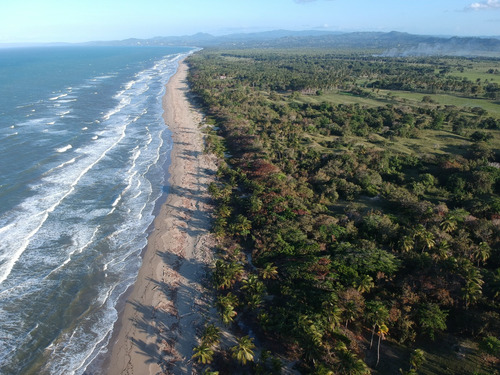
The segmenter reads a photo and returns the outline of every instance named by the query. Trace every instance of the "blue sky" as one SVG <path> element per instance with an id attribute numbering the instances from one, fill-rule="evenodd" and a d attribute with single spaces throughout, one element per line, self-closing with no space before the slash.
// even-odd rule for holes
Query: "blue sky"
<path id="1" fill-rule="evenodd" d="M 25 42 L 80 42 L 94 40 L 124 39 L 129 37 L 146 38 L 157 36 L 184 35 L 205 32 L 217 35 L 239 32 L 252 32 L 279 29 L 299 30 L 316 29 L 339 31 L 398 31 L 419 34 L 473 36 L 500 35 L 500 0 L 230 0 L 85 0 L 0 0 L 0 43 Z"/>

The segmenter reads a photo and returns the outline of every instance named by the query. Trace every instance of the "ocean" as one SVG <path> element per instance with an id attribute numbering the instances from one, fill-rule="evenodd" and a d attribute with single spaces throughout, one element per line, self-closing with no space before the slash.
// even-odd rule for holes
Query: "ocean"
<path id="1" fill-rule="evenodd" d="M 135 280 L 157 206 L 167 192 L 167 171 L 172 140 L 163 119 L 162 99 L 164 86 L 175 72 L 179 60 L 194 50 L 181 47 L 74 47 L 0 49 L 0 374 L 83 374 L 91 362 L 106 350 L 117 315 L 118 299 Z"/>

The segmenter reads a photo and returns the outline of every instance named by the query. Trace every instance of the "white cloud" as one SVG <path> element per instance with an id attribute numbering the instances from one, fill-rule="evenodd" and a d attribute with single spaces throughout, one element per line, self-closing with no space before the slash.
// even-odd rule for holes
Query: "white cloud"
<path id="1" fill-rule="evenodd" d="M 487 1 L 477 2 L 473 3 L 466 8 L 468 10 L 483 10 L 500 9 L 500 0 L 485 0 Z"/>

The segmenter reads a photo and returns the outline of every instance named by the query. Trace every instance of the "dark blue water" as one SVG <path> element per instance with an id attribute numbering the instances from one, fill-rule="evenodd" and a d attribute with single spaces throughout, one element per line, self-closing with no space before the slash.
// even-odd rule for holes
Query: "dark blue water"
<path id="1" fill-rule="evenodd" d="M 188 48 L 118 47 L 50 47 L 52 48 L 0 49 L 0 374 L 82 374 L 87 366 L 106 345 L 117 317 L 115 306 L 119 297 L 134 280 L 140 265 L 140 253 L 146 243 L 147 229 L 152 222 L 155 204 L 162 195 L 171 142 L 163 120 L 161 102 L 165 84 L 175 71 L 179 59 L 189 53 Z"/>

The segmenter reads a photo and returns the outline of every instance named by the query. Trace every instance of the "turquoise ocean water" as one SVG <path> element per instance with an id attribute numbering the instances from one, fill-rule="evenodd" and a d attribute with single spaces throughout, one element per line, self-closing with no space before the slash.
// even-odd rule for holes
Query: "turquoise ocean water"
<path id="1" fill-rule="evenodd" d="M 171 144 L 169 132 L 163 121 L 161 101 L 166 83 L 176 70 L 178 61 L 192 50 L 180 47 L 48 47 L 38 48 L 0 49 L 0 374 L 82 374 L 95 357 L 104 351 L 117 317 L 116 306 L 118 299 L 135 279 L 141 260 L 140 255 L 146 243 L 148 230 L 154 218 L 155 207 L 166 190 L 166 172 Z"/>

